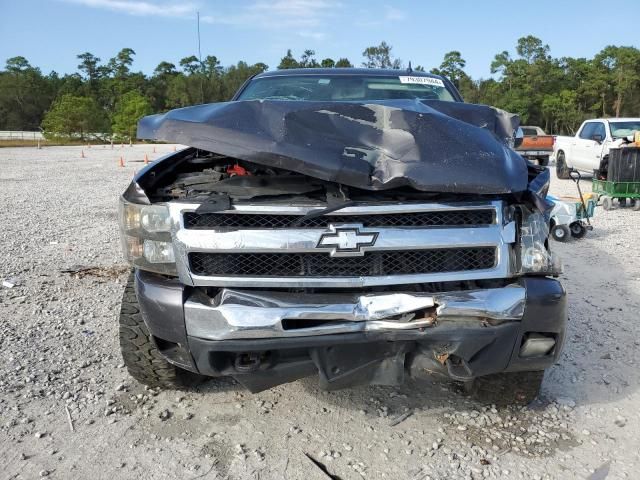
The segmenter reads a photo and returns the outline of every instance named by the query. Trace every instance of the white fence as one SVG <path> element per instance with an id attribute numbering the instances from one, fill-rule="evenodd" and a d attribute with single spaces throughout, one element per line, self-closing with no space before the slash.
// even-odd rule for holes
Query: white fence
<path id="1" fill-rule="evenodd" d="M 44 140 L 43 132 L 35 131 L 0 131 L 0 140 Z"/>

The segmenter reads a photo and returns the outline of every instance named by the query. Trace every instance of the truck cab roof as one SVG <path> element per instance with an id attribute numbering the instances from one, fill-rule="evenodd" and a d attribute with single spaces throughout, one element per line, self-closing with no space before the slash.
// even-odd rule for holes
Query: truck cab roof
<path id="1" fill-rule="evenodd" d="M 640 121 L 640 117 L 614 117 L 612 118 L 597 118 L 585 120 L 584 124 L 585 123 L 593 122 L 597 121 L 609 123 L 614 122 L 636 121 Z"/>
<path id="2" fill-rule="evenodd" d="M 363 68 L 299 68 L 295 69 L 284 69 L 264 72 L 256 75 L 252 78 L 260 78 L 276 76 L 313 75 L 340 75 L 363 76 L 383 76 L 392 77 L 405 76 L 424 77 L 437 78 L 444 81 L 446 78 L 442 76 L 425 72 L 405 69 L 385 69 Z"/>
<path id="3" fill-rule="evenodd" d="M 440 94 L 425 97 L 427 98 L 458 102 L 464 101 L 456 87 L 445 77 L 425 72 L 403 69 L 338 68 L 301 68 L 297 69 L 286 69 L 264 72 L 256 75 L 247 80 L 231 100 L 260 99 L 261 94 L 253 92 L 255 86 L 267 82 L 276 86 L 268 97 L 287 96 L 282 94 L 273 95 L 275 91 L 282 91 L 281 85 L 297 84 L 293 87 L 299 92 L 305 89 L 330 91 L 334 82 L 353 92 L 360 86 L 367 87 L 367 83 L 376 83 L 373 88 L 380 90 L 391 88 L 398 91 L 402 89 L 434 89 L 440 87 Z M 311 82 L 310 77 L 328 77 L 319 79 L 318 86 Z M 345 95 L 343 100 L 356 99 L 357 95 Z M 312 93 L 306 100 L 314 99 Z M 377 100 L 388 98 L 383 96 Z M 395 82 L 398 86 L 391 86 Z M 385 87 L 384 83 L 390 84 Z"/>

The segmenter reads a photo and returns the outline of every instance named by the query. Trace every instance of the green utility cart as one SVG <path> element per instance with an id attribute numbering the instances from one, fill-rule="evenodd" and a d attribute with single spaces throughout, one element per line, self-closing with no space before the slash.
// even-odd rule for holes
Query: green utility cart
<path id="1" fill-rule="evenodd" d="M 604 210 L 612 209 L 616 200 L 621 208 L 630 205 L 636 211 L 640 210 L 640 147 L 624 147 L 610 150 L 606 174 L 596 171 L 593 178 L 592 192 L 597 194 Z"/>
<path id="2" fill-rule="evenodd" d="M 594 177 L 592 187 L 592 191 L 597 194 L 602 203 L 603 210 L 611 210 L 614 206 L 614 200 L 617 200 L 620 206 L 627 206 L 627 199 L 630 199 L 630 204 L 635 211 L 640 210 L 640 182 L 617 182 L 605 180 L 599 180 Z"/>

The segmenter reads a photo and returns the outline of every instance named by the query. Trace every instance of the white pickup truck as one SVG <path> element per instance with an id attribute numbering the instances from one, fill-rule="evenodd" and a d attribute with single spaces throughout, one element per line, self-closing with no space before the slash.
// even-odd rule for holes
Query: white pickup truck
<path id="1" fill-rule="evenodd" d="M 630 135 L 635 131 L 640 130 L 640 118 L 611 118 L 609 119 L 594 119 L 585 121 L 574 137 L 557 136 L 554 146 L 554 156 L 556 160 L 556 171 L 558 178 L 568 179 L 570 169 L 575 169 L 584 172 L 591 173 L 600 166 L 601 159 L 607 156 L 610 148 L 614 147 L 626 137 Z"/>

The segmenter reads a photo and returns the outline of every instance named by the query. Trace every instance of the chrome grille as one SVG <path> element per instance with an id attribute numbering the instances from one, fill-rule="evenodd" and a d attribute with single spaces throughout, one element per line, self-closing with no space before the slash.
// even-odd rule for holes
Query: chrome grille
<path id="1" fill-rule="evenodd" d="M 396 275 L 410 275 L 424 273 L 439 273 L 489 269 L 495 265 L 495 248 L 491 247 L 481 248 L 453 248 L 449 249 L 383 252 L 371 252 L 359 257 L 332 257 L 321 253 L 189 253 L 191 271 L 197 275 L 216 276 L 224 275 L 237 276 L 272 277 L 276 276 L 295 277 L 340 277 Z"/>
<path id="2" fill-rule="evenodd" d="M 329 224 L 350 223 L 356 223 L 368 227 L 429 227 L 452 226 L 474 226 L 489 225 L 494 223 L 494 210 L 490 209 L 474 210 L 442 211 L 367 215 L 327 215 L 301 220 L 302 216 L 298 215 L 274 214 L 201 213 L 187 211 L 184 215 L 184 226 L 188 229 L 209 229 L 234 228 L 259 229 L 310 228 L 326 228 Z"/>
<path id="3" fill-rule="evenodd" d="M 229 210 L 213 213 L 198 213 L 199 203 L 169 202 L 172 225 L 172 238 L 178 273 L 183 284 L 198 286 L 263 288 L 342 288 L 503 278 L 511 276 L 510 255 L 516 235 L 515 222 L 504 218 L 502 200 L 452 203 L 357 204 L 327 215 L 301 220 L 304 216 L 320 207 L 316 205 L 236 204 Z M 357 249 L 346 248 L 355 242 Z"/>

